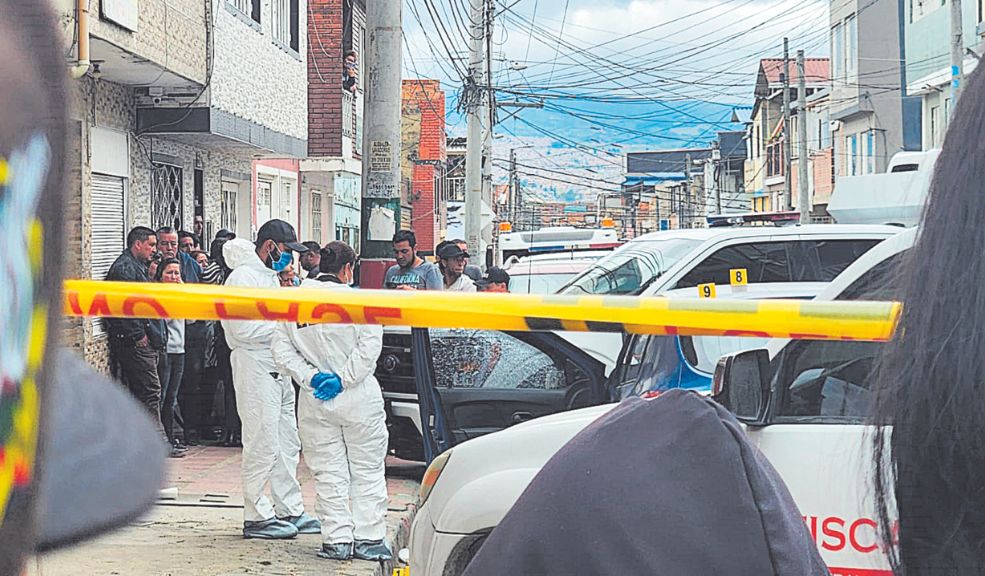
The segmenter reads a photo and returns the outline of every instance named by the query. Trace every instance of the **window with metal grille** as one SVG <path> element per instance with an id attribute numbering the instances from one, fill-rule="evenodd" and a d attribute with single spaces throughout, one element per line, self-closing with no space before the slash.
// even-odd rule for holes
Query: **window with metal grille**
<path id="1" fill-rule="evenodd" d="M 311 192 L 311 230 L 313 238 L 318 242 L 322 244 L 322 194 L 319 192 Z"/>
<path id="2" fill-rule="evenodd" d="M 261 9 L 261 0 L 227 0 L 227 2 L 241 12 L 251 17 L 255 22 L 260 23 L 261 19 L 260 15 Z"/>
<path id="3" fill-rule="evenodd" d="M 299 22 L 298 18 L 299 4 L 299 0 L 272 0 L 272 31 L 275 38 L 295 51 L 299 51 Z"/>
<path id="4" fill-rule="evenodd" d="M 178 230 L 182 229 L 183 199 L 183 168 L 174 165 L 159 163 L 152 163 L 152 205 L 151 224 L 155 229 L 166 226 L 172 227 Z"/>

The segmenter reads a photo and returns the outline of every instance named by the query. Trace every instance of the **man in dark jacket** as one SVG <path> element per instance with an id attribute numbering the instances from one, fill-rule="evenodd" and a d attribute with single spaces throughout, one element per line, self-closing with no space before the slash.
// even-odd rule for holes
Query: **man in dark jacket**
<path id="1" fill-rule="evenodd" d="M 160 422 L 160 404 L 161 386 L 157 370 L 159 355 L 164 353 L 166 342 L 165 323 L 161 320 L 109 318 L 104 320 L 110 336 L 112 361 L 118 365 L 121 379 L 136 398 L 150 411 L 157 426 L 163 431 Z M 132 229 L 127 235 L 127 248 L 112 265 L 106 277 L 106 281 L 148 282 L 147 268 L 157 247 L 157 238 L 155 232 L 149 228 L 139 226 Z"/>

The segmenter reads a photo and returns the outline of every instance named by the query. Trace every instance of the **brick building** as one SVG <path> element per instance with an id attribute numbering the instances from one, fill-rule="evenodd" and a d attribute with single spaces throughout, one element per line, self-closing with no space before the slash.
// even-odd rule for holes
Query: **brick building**
<path id="1" fill-rule="evenodd" d="M 346 242 L 358 251 L 361 222 L 362 122 L 364 100 L 365 0 L 308 0 L 308 31 L 312 48 L 307 57 L 308 123 L 308 158 L 301 161 L 301 208 L 303 215 L 300 228 L 302 237 L 323 243 L 336 239 Z M 359 71 L 354 93 L 342 89 L 344 54 L 351 50 L 356 51 Z"/>
<path id="2" fill-rule="evenodd" d="M 223 227 L 249 238 L 255 233 L 254 160 L 261 157 L 302 158 L 307 152 L 306 0 L 174 0 L 92 1 L 87 14 L 76 14 L 75 1 L 51 0 L 67 24 L 64 37 L 66 52 L 75 58 L 80 42 L 89 42 L 91 67 L 79 66 L 79 76 L 70 87 L 69 157 L 79 160 L 69 167 L 72 191 L 64 215 L 68 241 L 66 256 L 68 277 L 101 279 L 124 247 L 126 231 L 137 225 L 191 228 L 194 216 L 203 216 L 206 237 Z M 65 341 L 97 367 L 106 368 L 106 336 L 98 320 L 73 320 L 66 323 Z M 78 18 L 89 17 L 89 36 L 77 35 Z M 284 205 L 298 204 L 296 197 L 283 199 Z"/>
<path id="3" fill-rule="evenodd" d="M 400 223 L 400 227 L 414 229 L 421 250 L 427 252 L 443 239 L 447 225 L 447 198 L 445 192 L 445 171 L 447 164 L 445 124 L 445 96 L 438 80 L 403 80 L 402 87 L 401 141 L 402 160 L 401 165 L 401 196 L 403 207 L 401 212 L 410 216 Z"/>

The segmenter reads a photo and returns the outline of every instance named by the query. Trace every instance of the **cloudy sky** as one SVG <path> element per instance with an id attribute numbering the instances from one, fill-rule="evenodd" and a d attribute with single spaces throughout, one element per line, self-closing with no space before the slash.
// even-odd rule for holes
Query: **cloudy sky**
<path id="1" fill-rule="evenodd" d="M 566 148 L 574 165 L 619 165 L 624 150 L 706 146 L 716 131 L 736 128 L 728 122 L 734 106 L 749 106 L 759 59 L 782 56 L 782 37 L 790 37 L 791 56 L 800 48 L 809 56 L 827 56 L 828 0 L 494 0 L 497 14 L 493 44 L 493 75 L 499 101 L 515 100 L 544 103 L 544 109 L 501 110 L 496 132 L 511 148 L 530 141 L 541 149 L 550 144 L 552 154 L 565 154 Z M 465 122 L 456 110 L 467 64 L 469 0 L 404 0 L 405 39 L 404 77 L 440 78 L 447 92 L 448 128 L 453 135 L 464 135 Z M 556 156 L 552 166 L 565 165 Z"/>

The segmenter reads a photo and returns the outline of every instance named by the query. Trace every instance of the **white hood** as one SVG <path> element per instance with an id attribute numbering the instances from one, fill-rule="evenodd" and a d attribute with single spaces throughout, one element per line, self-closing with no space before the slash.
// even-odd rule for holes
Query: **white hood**
<path id="1" fill-rule="evenodd" d="M 223 256 L 229 268 L 234 269 L 244 265 L 252 265 L 256 263 L 262 263 L 256 253 L 256 248 L 255 244 L 245 239 L 239 238 L 235 238 L 223 244 Z"/>
<path id="2" fill-rule="evenodd" d="M 257 255 L 254 244 L 248 240 L 236 238 L 225 243 L 223 247 L 223 255 L 227 264 L 232 270 L 225 283 L 228 286 L 251 288 L 265 288 L 276 289 L 280 288 L 276 272 L 266 267 Z M 223 320 L 222 324 L 227 342 L 233 350 L 240 349 L 252 351 L 264 362 L 268 372 L 274 372 L 275 368 L 270 353 L 270 345 L 277 322 L 236 320 Z"/>

